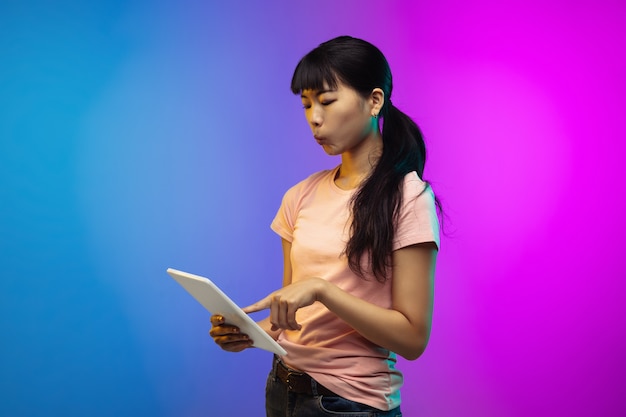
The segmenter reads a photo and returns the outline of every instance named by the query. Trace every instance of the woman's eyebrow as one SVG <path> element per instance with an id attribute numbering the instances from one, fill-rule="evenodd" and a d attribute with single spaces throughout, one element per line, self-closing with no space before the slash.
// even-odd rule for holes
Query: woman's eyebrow
<path id="1" fill-rule="evenodd" d="M 335 92 L 338 90 L 334 89 L 326 89 L 322 90 L 318 90 L 315 94 L 315 96 L 319 96 L 325 93 L 331 92 Z M 308 98 L 308 96 L 306 94 L 302 93 L 301 94 L 301 98 Z"/>

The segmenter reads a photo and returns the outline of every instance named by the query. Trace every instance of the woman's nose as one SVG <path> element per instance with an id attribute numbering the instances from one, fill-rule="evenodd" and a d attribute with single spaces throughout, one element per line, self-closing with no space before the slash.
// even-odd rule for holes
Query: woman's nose
<path id="1" fill-rule="evenodd" d="M 311 109 L 311 111 L 309 119 L 311 126 L 316 127 L 321 125 L 323 119 L 322 118 L 321 110 L 314 108 Z"/>

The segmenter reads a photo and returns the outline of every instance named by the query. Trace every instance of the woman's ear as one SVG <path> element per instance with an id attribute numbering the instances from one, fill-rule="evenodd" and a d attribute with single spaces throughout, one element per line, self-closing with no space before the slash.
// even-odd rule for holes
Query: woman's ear
<path id="1" fill-rule="evenodd" d="M 371 113 L 372 117 L 377 117 L 379 114 L 384 104 L 385 100 L 385 96 L 383 90 L 380 88 L 375 88 L 370 95 Z"/>

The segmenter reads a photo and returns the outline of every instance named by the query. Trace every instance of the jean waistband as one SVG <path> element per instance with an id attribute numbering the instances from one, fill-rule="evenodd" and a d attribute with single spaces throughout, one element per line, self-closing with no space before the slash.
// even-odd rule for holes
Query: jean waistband
<path id="1" fill-rule="evenodd" d="M 288 390 L 295 393 L 315 396 L 319 395 L 330 396 L 338 396 L 338 395 L 317 382 L 309 375 L 305 373 L 289 367 L 279 358 L 275 356 L 274 361 L 274 371 L 277 378 L 286 385 Z"/>

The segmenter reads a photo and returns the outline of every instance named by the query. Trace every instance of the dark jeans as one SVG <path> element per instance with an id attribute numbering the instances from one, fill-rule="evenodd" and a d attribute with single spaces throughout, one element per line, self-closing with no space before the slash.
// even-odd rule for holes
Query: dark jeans
<path id="1" fill-rule="evenodd" d="M 276 377 L 275 365 L 268 377 L 266 388 L 266 409 L 267 417 L 322 417 L 326 416 L 339 417 L 402 417 L 400 407 L 389 411 L 384 411 L 337 396 L 331 396 L 299 394 L 289 390 L 286 384 Z M 316 393 L 317 383 L 312 381 L 313 392 Z"/>

